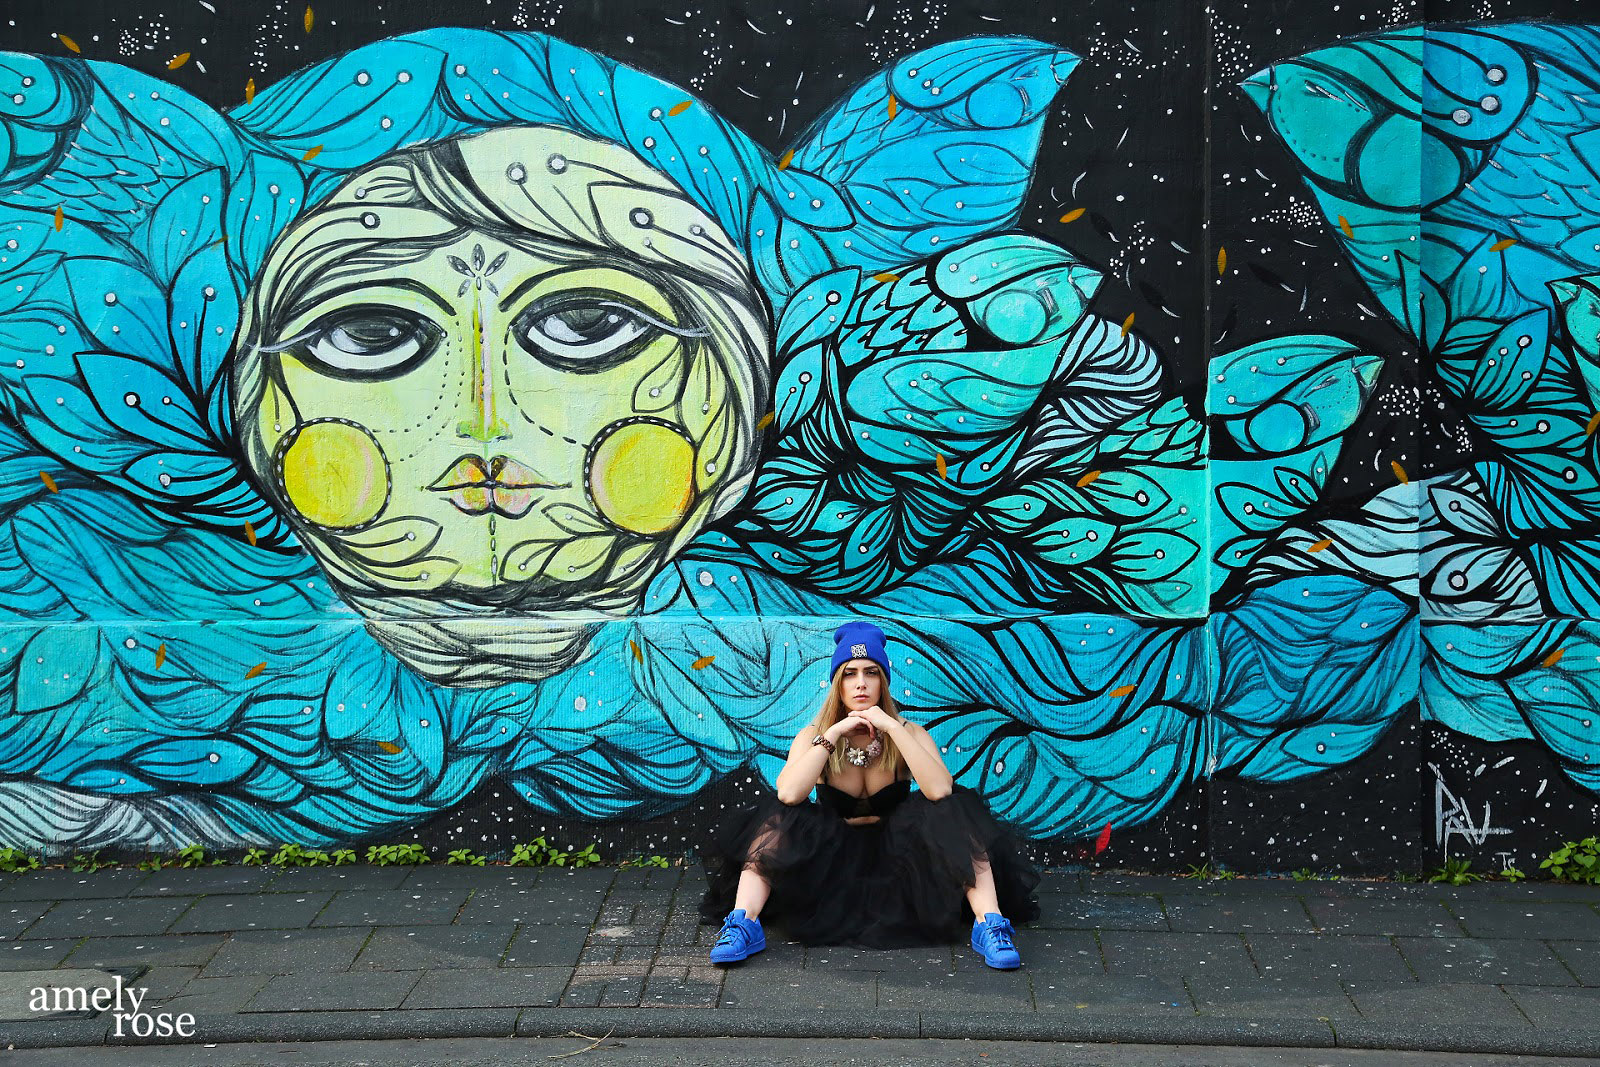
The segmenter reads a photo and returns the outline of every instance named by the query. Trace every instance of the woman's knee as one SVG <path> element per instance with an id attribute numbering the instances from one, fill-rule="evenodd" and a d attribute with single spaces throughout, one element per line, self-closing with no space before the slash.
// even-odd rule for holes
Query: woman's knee
<path id="1" fill-rule="evenodd" d="M 746 868 L 748 868 L 776 850 L 782 842 L 782 835 L 775 819 L 767 821 L 754 836 L 746 852 Z"/>

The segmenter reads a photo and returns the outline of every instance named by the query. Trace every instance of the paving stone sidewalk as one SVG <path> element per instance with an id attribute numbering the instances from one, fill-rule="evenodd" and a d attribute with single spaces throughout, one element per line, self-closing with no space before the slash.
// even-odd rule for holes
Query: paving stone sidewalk
<path id="1" fill-rule="evenodd" d="M 28 991 L 43 984 L 147 989 L 141 1011 L 194 1014 L 197 1041 L 614 1033 L 619 1036 L 915 1036 L 1381 1048 L 1570 1055 L 1600 1051 L 1600 889 L 1536 883 L 1467 886 L 1245 879 L 1206 883 L 1161 877 L 1048 873 L 1041 887 L 1042 919 L 1017 935 L 1025 966 L 1017 972 L 992 972 L 964 944 L 890 952 L 793 945 L 769 929 L 769 950 L 734 968 L 712 967 L 706 955 L 717 930 L 698 925 L 699 869 L 343 868 L 276 869 L 219 867 L 194 870 L 70 872 L 47 870 L 0 879 L 0 1048 L 137 1042 L 130 1032 L 114 1037 L 111 1012 L 54 1015 L 28 1011 Z"/>

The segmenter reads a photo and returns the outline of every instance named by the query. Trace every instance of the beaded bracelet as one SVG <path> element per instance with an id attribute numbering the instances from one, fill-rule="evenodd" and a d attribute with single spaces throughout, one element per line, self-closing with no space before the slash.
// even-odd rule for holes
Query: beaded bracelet
<path id="1" fill-rule="evenodd" d="M 830 755 L 835 751 L 836 745 L 827 739 L 823 735 L 819 734 L 813 737 L 812 746 L 825 746 Z"/>

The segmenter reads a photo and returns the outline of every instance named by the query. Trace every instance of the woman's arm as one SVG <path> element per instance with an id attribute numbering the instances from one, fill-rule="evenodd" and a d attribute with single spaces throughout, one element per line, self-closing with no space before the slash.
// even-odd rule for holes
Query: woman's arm
<path id="1" fill-rule="evenodd" d="M 867 719 L 893 739 L 921 792 L 931 801 L 941 800 L 952 792 L 953 780 L 931 736 L 921 727 L 916 724 L 892 718 L 879 707 L 874 706 L 855 714 Z"/>
<path id="2" fill-rule="evenodd" d="M 776 791 L 779 801 L 787 805 L 802 804 L 810 795 L 831 753 L 825 745 L 813 745 L 812 740 L 817 734 L 814 724 L 808 724 L 797 733 L 776 783 Z M 836 745 L 848 725 L 848 720 L 841 720 L 822 735 Z"/>
<path id="3" fill-rule="evenodd" d="M 914 723 L 903 722 L 889 730 L 920 789 L 930 801 L 938 801 L 949 795 L 953 789 L 953 778 L 943 761 L 936 744 L 926 730 Z"/>

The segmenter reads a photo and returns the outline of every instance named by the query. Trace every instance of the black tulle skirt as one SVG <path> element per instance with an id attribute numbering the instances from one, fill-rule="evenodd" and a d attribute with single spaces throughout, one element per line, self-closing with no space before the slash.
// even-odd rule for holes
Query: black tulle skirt
<path id="1" fill-rule="evenodd" d="M 950 796 L 935 802 L 913 791 L 875 824 L 851 827 L 835 809 L 813 801 L 787 806 L 768 793 L 756 804 L 739 811 L 700 846 L 709 884 L 699 908 L 702 923 L 720 924 L 733 906 L 739 876 L 748 856 L 770 883 L 771 894 L 760 915 L 764 924 L 778 926 L 788 937 L 808 945 L 852 944 L 875 948 L 892 948 L 966 941 L 973 919 L 964 894 L 973 884 L 973 862 L 986 856 L 990 862 L 1002 914 L 1014 922 L 1029 922 L 1040 914 L 1034 891 L 1041 876 L 1023 853 L 1017 836 L 993 817 L 980 795 L 958 785 Z"/>

